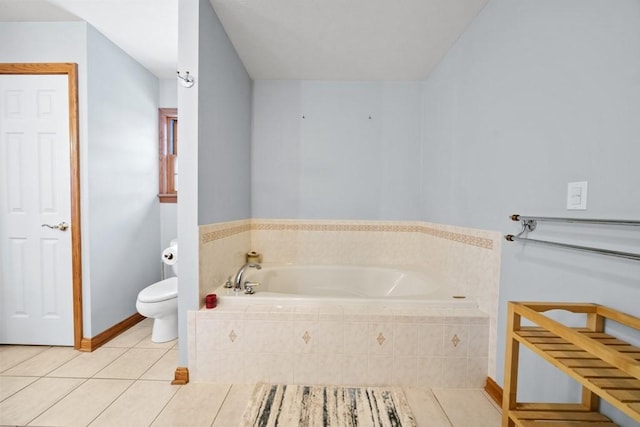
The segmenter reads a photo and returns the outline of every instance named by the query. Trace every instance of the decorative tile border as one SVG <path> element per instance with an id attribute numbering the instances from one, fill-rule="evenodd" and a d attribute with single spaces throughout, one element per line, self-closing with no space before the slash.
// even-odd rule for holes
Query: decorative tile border
<path id="1" fill-rule="evenodd" d="M 235 225 L 228 228 L 222 228 L 214 231 L 208 232 L 201 234 L 201 243 L 204 244 L 214 241 L 229 237 L 245 232 L 251 231 L 252 228 L 250 223 L 239 225 Z"/>
<path id="2" fill-rule="evenodd" d="M 335 223 L 268 223 L 252 222 L 251 227 L 252 230 L 268 231 L 300 231 L 323 232 L 415 232 L 419 232 L 421 227 L 416 225 L 380 224 Z"/>
<path id="3" fill-rule="evenodd" d="M 260 222 L 256 220 L 250 220 L 246 223 L 239 225 L 235 222 L 229 223 L 230 227 L 225 228 L 221 223 L 222 228 L 201 234 L 201 243 L 203 244 L 229 237 L 248 231 L 292 231 L 315 232 L 377 232 L 400 233 L 420 233 L 464 244 L 492 250 L 494 245 L 492 239 L 439 229 L 425 225 L 411 224 L 384 224 L 378 223 L 374 224 L 350 223 L 327 223 L 313 222 L 309 223 L 295 222 Z"/>
<path id="4" fill-rule="evenodd" d="M 493 241 L 492 239 L 458 233 L 449 231 L 441 230 L 430 227 L 421 226 L 419 232 L 441 238 L 461 243 L 486 249 L 493 250 Z"/>

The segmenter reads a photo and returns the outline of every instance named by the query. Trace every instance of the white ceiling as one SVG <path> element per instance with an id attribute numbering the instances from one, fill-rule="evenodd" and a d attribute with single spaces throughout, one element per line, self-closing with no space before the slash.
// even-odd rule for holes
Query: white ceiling
<path id="1" fill-rule="evenodd" d="M 349 80 L 421 80 L 425 78 L 484 6 L 488 0 L 210 0 L 250 75 L 255 79 L 326 79 Z"/>
<path id="2" fill-rule="evenodd" d="M 83 20 L 89 23 L 159 78 L 175 78 L 177 66 L 178 44 L 178 0 L 0 0 L 0 21 L 58 21 Z"/>
<path id="3" fill-rule="evenodd" d="M 423 80 L 489 0 L 210 0 L 250 75 L 254 79 L 393 80 Z M 178 35 L 178 0 L 0 0 L 0 21 L 50 21 L 85 20 L 160 78 L 174 78 L 177 65 Z"/>

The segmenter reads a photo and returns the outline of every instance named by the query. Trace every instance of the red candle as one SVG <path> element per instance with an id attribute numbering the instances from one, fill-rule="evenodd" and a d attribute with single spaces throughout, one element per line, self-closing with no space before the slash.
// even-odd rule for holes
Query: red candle
<path id="1" fill-rule="evenodd" d="M 205 305 L 207 309 L 211 309 L 216 307 L 217 303 L 217 295 L 215 294 L 210 294 L 205 297 Z"/>

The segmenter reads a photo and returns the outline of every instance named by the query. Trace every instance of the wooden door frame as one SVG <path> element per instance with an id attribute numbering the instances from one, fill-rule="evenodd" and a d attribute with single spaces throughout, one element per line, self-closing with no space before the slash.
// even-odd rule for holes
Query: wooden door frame
<path id="1" fill-rule="evenodd" d="M 68 79 L 69 134 L 70 154 L 71 227 L 71 240 L 73 303 L 74 349 L 80 349 L 83 332 L 82 287 L 81 240 L 80 186 L 79 135 L 78 86 L 77 64 L 73 63 L 0 63 L 0 74 L 27 75 L 66 75 Z"/>

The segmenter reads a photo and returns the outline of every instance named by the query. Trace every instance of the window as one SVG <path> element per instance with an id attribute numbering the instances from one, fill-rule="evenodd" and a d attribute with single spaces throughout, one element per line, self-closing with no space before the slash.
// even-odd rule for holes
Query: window
<path id="1" fill-rule="evenodd" d="M 161 203 L 177 203 L 178 178 L 178 164 L 177 160 L 178 150 L 178 122 L 177 109 L 173 108 L 159 108 L 159 198 Z"/>

